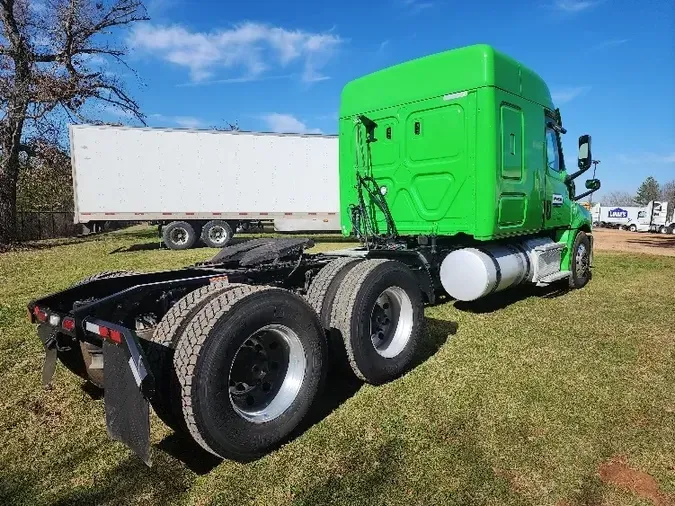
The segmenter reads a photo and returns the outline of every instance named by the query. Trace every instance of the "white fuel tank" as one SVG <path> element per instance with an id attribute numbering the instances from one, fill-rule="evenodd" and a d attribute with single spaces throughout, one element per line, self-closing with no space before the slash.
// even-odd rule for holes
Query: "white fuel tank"
<path id="1" fill-rule="evenodd" d="M 488 244 L 484 246 L 457 249 L 448 254 L 441 263 L 440 274 L 442 286 L 449 295 L 458 300 L 465 301 L 471 301 L 519 284 L 525 281 L 533 281 L 538 275 L 539 258 L 535 249 L 547 249 L 556 244 L 549 238 L 535 238 L 508 244 Z"/>

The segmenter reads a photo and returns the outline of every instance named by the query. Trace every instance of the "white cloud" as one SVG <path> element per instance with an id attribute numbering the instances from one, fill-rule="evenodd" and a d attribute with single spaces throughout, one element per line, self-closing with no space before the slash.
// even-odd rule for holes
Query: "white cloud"
<path id="1" fill-rule="evenodd" d="M 319 129 L 313 128 L 308 128 L 306 124 L 292 115 L 288 114 L 274 113 L 263 115 L 262 118 L 269 129 L 274 132 L 283 133 L 301 133 L 320 134 L 323 132 Z"/>
<path id="2" fill-rule="evenodd" d="M 409 10 L 411 14 L 415 14 L 432 7 L 436 4 L 430 1 L 412 0 L 400 0 L 401 5 L 405 8 Z"/>
<path id="3" fill-rule="evenodd" d="M 203 126 L 203 122 L 197 118 L 193 117 L 185 116 L 179 116 L 173 118 L 174 123 L 181 127 L 186 128 L 198 128 Z"/>
<path id="4" fill-rule="evenodd" d="M 635 155 L 618 154 L 617 158 L 619 161 L 626 164 L 675 164 L 675 151 L 670 153 L 660 154 L 652 152 L 648 152 Z"/>
<path id="5" fill-rule="evenodd" d="M 595 51 L 609 48 L 621 45 L 626 43 L 630 39 L 610 39 L 603 41 L 596 45 L 590 48 Z"/>
<path id="6" fill-rule="evenodd" d="M 561 105 L 569 102 L 590 91 L 591 87 L 589 86 L 580 86 L 576 87 L 554 90 L 551 94 L 553 102 L 557 105 Z"/>
<path id="7" fill-rule="evenodd" d="M 155 113 L 150 115 L 149 117 L 156 120 L 166 124 L 170 124 L 175 125 L 179 127 L 186 128 L 197 128 L 204 127 L 205 123 L 201 120 L 197 118 L 190 116 L 169 116 L 162 114 Z"/>
<path id="8" fill-rule="evenodd" d="M 111 103 L 99 101 L 97 105 L 103 112 L 111 116 L 123 119 L 133 119 L 137 117 L 130 111 L 124 109 Z"/>
<path id="9" fill-rule="evenodd" d="M 221 68 L 244 70 L 246 78 L 254 78 L 273 68 L 284 68 L 292 64 L 299 64 L 303 81 L 312 82 L 327 79 L 320 71 L 328 62 L 343 41 L 338 35 L 331 33 L 313 33 L 300 30 L 291 30 L 253 22 L 247 22 L 230 28 L 208 32 L 193 32 L 179 25 L 167 26 L 144 24 L 136 26 L 129 39 L 129 44 L 136 49 L 188 69 L 193 82 L 205 81 Z"/>
<path id="10" fill-rule="evenodd" d="M 584 11 L 597 5 L 602 2 L 599 0 L 555 0 L 554 4 L 554 8 L 560 11 L 570 14 L 578 13 Z"/>

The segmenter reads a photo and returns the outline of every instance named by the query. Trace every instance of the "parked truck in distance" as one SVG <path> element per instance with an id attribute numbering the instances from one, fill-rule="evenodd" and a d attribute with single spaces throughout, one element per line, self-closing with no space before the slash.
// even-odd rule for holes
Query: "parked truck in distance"
<path id="1" fill-rule="evenodd" d="M 675 222 L 668 221 L 668 202 L 652 201 L 645 206 L 603 206 L 597 204 L 592 208 L 591 212 L 594 225 L 599 227 L 618 228 L 634 232 L 675 233 Z"/>
<path id="2" fill-rule="evenodd" d="M 591 280 L 592 242 L 591 214 L 576 202 L 600 188 L 598 179 L 586 180 L 586 191 L 577 195 L 574 181 L 591 167 L 591 137 L 580 135 L 577 163 L 565 164 L 560 137 L 566 132 L 544 81 L 530 69 L 487 45 L 478 45 L 439 53 L 388 68 L 348 83 L 341 95 L 339 127 L 339 208 L 343 235 L 360 240 L 358 247 L 318 254 L 305 251 L 312 241 L 299 239 L 259 239 L 225 247 L 213 259 L 182 269 L 150 273 L 104 272 L 82 281 L 66 290 L 36 299 L 27 306 L 46 351 L 43 381 L 49 381 L 57 359 L 79 376 L 103 386 L 108 432 L 149 462 L 150 456 L 149 406 L 168 424 L 217 457 L 248 460 L 265 454 L 289 438 L 319 399 L 329 362 L 343 361 L 360 380 L 377 385 L 393 380 L 410 369 L 424 339 L 424 304 L 435 304 L 441 296 L 469 302 L 524 284 L 544 286 L 556 283 L 579 290 Z"/>
<path id="3" fill-rule="evenodd" d="M 672 233 L 674 224 L 667 222 L 668 208 L 668 202 L 651 201 L 643 208 L 638 212 L 636 217 L 629 220 L 624 226 L 625 229 L 634 232 Z"/>
<path id="4" fill-rule="evenodd" d="M 339 231 L 338 200 L 338 140 L 336 136 L 283 134 L 156 128 L 139 128 L 91 125 L 70 125 L 70 133 L 73 174 L 75 223 L 99 223 L 103 221 L 148 221 L 158 224 L 164 244 L 170 249 L 189 249 L 200 241 L 211 247 L 224 247 L 238 230 L 245 230 L 260 223 L 271 222 L 279 232 L 320 231 Z"/>

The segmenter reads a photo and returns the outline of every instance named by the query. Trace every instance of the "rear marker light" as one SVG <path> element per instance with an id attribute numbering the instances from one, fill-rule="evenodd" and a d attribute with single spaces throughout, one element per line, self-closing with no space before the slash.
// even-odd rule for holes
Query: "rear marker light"
<path id="1" fill-rule="evenodd" d="M 62 324 L 63 329 L 67 331 L 73 331 L 75 328 L 75 321 L 73 318 L 67 317 L 63 319 Z"/>
<path id="2" fill-rule="evenodd" d="M 47 313 L 43 311 L 36 307 L 35 314 L 36 319 L 41 322 L 46 322 L 48 317 Z"/>
<path id="3" fill-rule="evenodd" d="M 109 330 L 109 339 L 117 344 L 121 344 L 122 340 L 122 335 L 120 331 L 114 330 L 110 329 L 112 330 Z"/>

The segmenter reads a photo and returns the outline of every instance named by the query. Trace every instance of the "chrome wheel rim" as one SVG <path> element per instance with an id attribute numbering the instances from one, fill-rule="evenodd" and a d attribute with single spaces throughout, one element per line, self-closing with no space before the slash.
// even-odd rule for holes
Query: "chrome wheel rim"
<path id="1" fill-rule="evenodd" d="M 575 257 L 575 273 L 578 278 L 582 278 L 586 276 L 589 270 L 589 257 L 587 247 L 583 244 L 579 244 Z"/>
<path id="2" fill-rule="evenodd" d="M 370 330 L 371 342 L 377 353 L 384 358 L 394 358 L 402 352 L 410 341 L 413 329 L 414 318 L 412 301 L 406 292 L 401 287 L 393 286 L 384 290 L 377 299 L 372 311 L 370 321 Z"/>
<path id="3" fill-rule="evenodd" d="M 230 401 L 235 411 L 243 418 L 253 423 L 264 423 L 278 418 L 292 405 L 299 393 L 307 371 L 307 361 L 303 345 L 296 333 L 285 325 L 273 324 L 262 328 L 249 337 L 238 349 L 231 365 L 228 380 Z"/>
<path id="4" fill-rule="evenodd" d="M 224 226 L 216 225 L 211 227 L 208 231 L 208 237 L 211 242 L 215 244 L 221 244 L 225 243 L 229 239 L 229 235 Z"/>
<path id="5" fill-rule="evenodd" d="M 181 227 L 177 227 L 172 229 L 170 235 L 171 241 L 175 244 L 183 245 L 187 243 L 189 235 L 186 229 Z"/>

